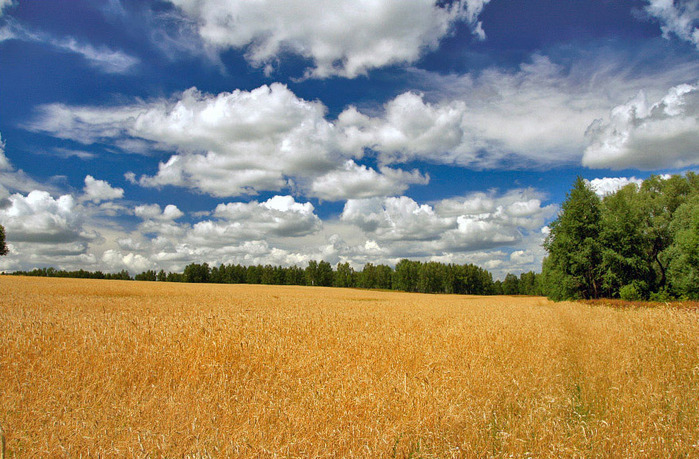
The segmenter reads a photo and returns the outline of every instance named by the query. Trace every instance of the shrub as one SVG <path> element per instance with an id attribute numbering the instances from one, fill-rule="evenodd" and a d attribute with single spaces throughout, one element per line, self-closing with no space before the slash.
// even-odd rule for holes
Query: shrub
<path id="1" fill-rule="evenodd" d="M 638 301 L 647 298 L 648 289 L 647 284 L 643 281 L 634 281 L 622 287 L 619 289 L 620 298 L 626 301 Z"/>
<path id="2" fill-rule="evenodd" d="M 651 293 L 649 299 L 654 302 L 664 302 L 666 303 L 671 301 L 674 299 L 673 296 L 668 293 L 667 289 L 663 289 L 659 291 Z"/>

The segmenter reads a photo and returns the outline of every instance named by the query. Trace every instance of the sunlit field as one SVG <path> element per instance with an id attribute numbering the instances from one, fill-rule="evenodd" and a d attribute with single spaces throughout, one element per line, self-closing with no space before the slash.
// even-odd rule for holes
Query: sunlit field
<path id="1" fill-rule="evenodd" d="M 7 457 L 79 456 L 227 457 L 699 457 L 699 314 L 695 311 L 660 308 L 617 309 L 572 303 L 553 303 L 543 298 L 427 295 L 331 288 L 164 283 L 4 277 L 0 277 L 0 422 L 5 432 Z"/>

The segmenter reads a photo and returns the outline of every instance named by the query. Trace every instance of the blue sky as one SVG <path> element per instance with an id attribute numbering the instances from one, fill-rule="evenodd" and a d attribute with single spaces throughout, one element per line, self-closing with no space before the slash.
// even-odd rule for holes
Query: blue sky
<path id="1" fill-rule="evenodd" d="M 530 0 L 284 0 L 59 1 L 0 0 L 0 224 L 5 226 L 10 254 L 0 260 L 0 271 L 48 266 L 106 271 L 160 269 L 179 271 L 190 262 L 303 265 L 310 259 L 350 263 L 358 269 L 367 262 L 394 264 L 402 258 L 478 264 L 497 275 L 540 269 L 543 237 L 576 175 L 589 179 L 600 195 L 653 174 L 679 173 L 699 167 L 699 6 L 695 0 L 590 1 Z"/>

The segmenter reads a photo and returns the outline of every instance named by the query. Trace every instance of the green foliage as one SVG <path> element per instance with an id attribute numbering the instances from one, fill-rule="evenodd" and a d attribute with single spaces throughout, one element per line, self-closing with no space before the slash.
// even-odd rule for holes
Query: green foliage
<path id="1" fill-rule="evenodd" d="M 210 269 L 208 263 L 201 264 L 191 263 L 185 267 L 183 275 L 184 275 L 185 282 L 192 283 L 204 283 L 209 282 L 210 278 Z"/>
<path id="2" fill-rule="evenodd" d="M 678 208 L 670 227 L 674 237 L 673 243 L 668 250 L 669 263 L 668 272 L 672 288 L 678 295 L 687 297 L 691 299 L 699 299 L 699 192 Z"/>
<path id="3" fill-rule="evenodd" d="M 429 293 L 447 293 L 483 295 L 501 293 L 501 289 L 495 288 L 491 273 L 484 269 L 471 264 L 465 265 L 446 264 L 435 262 L 422 263 L 403 259 L 394 270 L 390 266 L 367 263 L 361 271 L 356 272 L 349 263 L 338 263 L 335 272 L 328 262 L 311 260 L 305 269 L 296 266 L 286 267 L 267 265 L 226 265 L 210 268 L 208 264 L 192 263 L 186 266 L 183 273 L 148 270 L 137 275 L 136 280 L 209 283 L 246 283 L 250 284 L 303 285 L 374 288 L 383 289 L 398 289 L 398 284 L 406 291 Z M 120 279 L 131 279 L 128 272 L 124 270 L 115 274 L 106 274 L 82 270 L 71 272 L 59 271 L 49 267 L 26 272 L 18 271 L 12 274 L 52 277 L 70 277 Z M 538 285 L 538 277 L 533 273 L 527 273 L 533 277 Z"/>
<path id="4" fill-rule="evenodd" d="M 339 287 L 355 287 L 356 283 L 356 278 L 354 270 L 347 261 L 344 263 L 338 263 L 335 273 L 334 278 L 334 286 Z"/>
<path id="5" fill-rule="evenodd" d="M 547 295 L 556 300 L 579 298 L 596 298 L 600 296 L 602 288 L 602 279 L 600 268 L 602 257 L 602 247 L 600 239 L 601 223 L 601 201 L 582 177 L 578 177 L 562 206 L 560 214 L 550 225 L 551 231 L 544 244 L 549 256 L 542 269 L 549 282 L 546 283 Z"/>
<path id="6" fill-rule="evenodd" d="M 699 299 L 699 177 L 691 171 L 682 176 L 672 176 L 668 178 L 653 176 L 645 180 L 641 186 L 629 185 L 599 201 L 581 178 L 577 179 L 558 217 L 551 225 L 551 232 L 544 245 L 549 253 L 543 264 L 539 287 L 551 298 L 557 300 L 581 298 L 620 297 L 624 299 L 667 298 L 675 296 Z"/>
<path id="7" fill-rule="evenodd" d="M 508 273 L 502 283 L 502 288 L 503 294 L 508 295 L 516 295 L 520 293 L 519 279 L 516 275 Z"/>
<path id="8" fill-rule="evenodd" d="M 157 279 L 157 275 L 155 271 L 153 270 L 148 270 L 136 275 L 133 280 L 142 281 L 156 281 Z"/>
<path id="9" fill-rule="evenodd" d="M 328 262 L 322 261 L 318 262 L 314 260 L 310 260 L 305 272 L 306 274 L 306 284 L 312 286 L 333 286 L 334 275 L 332 267 Z"/>
<path id="10" fill-rule="evenodd" d="M 619 290 L 619 295 L 622 300 L 631 301 L 638 301 L 643 300 L 647 298 L 648 288 L 646 282 L 636 280 L 631 283 L 623 286 Z"/>
<path id="11" fill-rule="evenodd" d="M 672 295 L 666 290 L 668 289 L 664 289 L 657 292 L 652 292 L 649 296 L 649 300 L 655 302 L 668 302 L 673 300 L 674 299 Z"/>
<path id="12" fill-rule="evenodd" d="M 4 227 L 0 224 L 0 256 L 5 255 L 8 253 L 8 249 L 6 245 L 5 238 L 5 231 Z"/>
<path id="13" fill-rule="evenodd" d="M 406 259 L 402 259 L 396 266 L 394 274 L 393 284 L 397 290 L 412 292 L 416 292 L 418 287 L 419 274 L 420 268 L 420 262 L 413 261 Z"/>
<path id="14" fill-rule="evenodd" d="M 603 246 L 602 257 L 602 270 L 604 295 L 610 297 L 615 296 L 622 286 L 626 285 L 635 280 L 651 281 L 652 269 L 647 257 L 646 235 L 643 230 L 644 215 L 638 201 L 638 187 L 634 184 L 630 184 L 617 192 L 606 197 L 603 202 L 601 241 Z"/>

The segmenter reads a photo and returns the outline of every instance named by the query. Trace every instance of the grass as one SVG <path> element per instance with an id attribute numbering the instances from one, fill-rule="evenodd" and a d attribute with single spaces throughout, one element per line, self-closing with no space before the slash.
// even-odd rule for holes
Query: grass
<path id="1" fill-rule="evenodd" d="M 341 289 L 271 286 L 205 285 L 11 277 L 0 278 L 0 423 L 5 431 L 8 457 L 64 456 L 245 457 L 699 457 L 699 317 L 695 311 L 665 307 L 623 309 L 577 303 L 552 303 L 542 298 L 426 295 Z"/>

